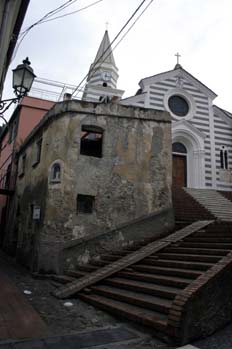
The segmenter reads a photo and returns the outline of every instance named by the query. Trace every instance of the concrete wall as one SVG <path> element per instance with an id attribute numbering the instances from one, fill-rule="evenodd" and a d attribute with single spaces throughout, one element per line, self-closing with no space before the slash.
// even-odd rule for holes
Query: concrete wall
<path id="1" fill-rule="evenodd" d="M 39 268 L 37 254 L 42 255 L 43 246 L 48 245 L 63 244 L 72 240 L 84 238 L 114 230 L 119 226 L 128 222 L 171 208 L 171 138 L 170 119 L 166 112 L 109 104 L 105 105 L 73 101 L 64 101 L 51 109 L 21 149 L 19 159 L 19 167 L 22 160 L 22 155 L 26 153 L 26 161 L 24 173 L 19 173 L 17 188 L 20 210 L 19 225 L 18 252 L 31 266 L 31 255 L 35 261 L 34 269 Z M 80 154 L 81 130 L 82 125 L 91 125 L 103 128 L 103 140 L 102 157 L 95 157 Z M 94 196 L 93 212 L 89 214 L 77 212 L 77 194 Z M 58 161 L 61 167 L 61 181 L 57 183 L 50 183 L 51 166 Z M 36 143 L 42 136 L 42 149 L 40 162 L 35 164 Z M 40 209 L 40 218 L 36 220 L 32 219 L 33 205 Z M 49 269 L 52 264 L 47 254 L 47 262 L 43 263 L 43 267 Z M 168 220 L 171 223 L 171 216 L 167 214 Z"/>

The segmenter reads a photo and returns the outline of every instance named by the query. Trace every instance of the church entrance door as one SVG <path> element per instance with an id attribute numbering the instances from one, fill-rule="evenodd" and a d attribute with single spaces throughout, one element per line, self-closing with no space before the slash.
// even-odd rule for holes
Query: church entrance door
<path id="1" fill-rule="evenodd" d="M 186 164 L 186 156 L 177 155 L 173 154 L 173 186 L 185 187 L 187 185 Z"/>
<path id="2" fill-rule="evenodd" d="M 181 143 L 174 143 L 173 146 L 173 186 L 183 187 L 187 186 L 187 151 L 185 146 Z"/>

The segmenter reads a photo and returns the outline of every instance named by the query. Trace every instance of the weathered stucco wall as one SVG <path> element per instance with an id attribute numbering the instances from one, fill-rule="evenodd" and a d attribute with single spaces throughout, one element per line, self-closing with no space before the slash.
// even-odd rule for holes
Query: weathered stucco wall
<path id="1" fill-rule="evenodd" d="M 23 154 L 27 154 L 23 172 L 22 169 L 17 184 L 17 193 L 19 197 L 20 213 L 20 222 L 18 246 L 24 254 L 25 245 L 32 245 L 36 241 L 37 247 L 32 247 L 37 250 L 46 243 L 52 242 L 61 243 L 112 230 L 125 223 L 171 207 L 171 132 L 169 114 L 162 112 L 132 107 L 127 107 L 116 104 L 97 104 L 73 101 L 68 101 L 58 104 L 49 111 L 38 127 L 22 147 L 19 156 L 19 170 L 21 165 Z M 102 157 L 97 157 L 80 154 L 81 130 L 83 124 L 103 128 L 103 136 Z M 93 213 L 88 213 L 77 212 L 77 194 L 94 196 Z M 61 181 L 57 183 L 50 183 L 50 173 L 52 164 L 58 160 L 61 167 Z M 41 161 L 35 164 L 36 143 L 42 137 Z M 40 208 L 40 218 L 36 220 L 32 219 L 33 205 Z"/>

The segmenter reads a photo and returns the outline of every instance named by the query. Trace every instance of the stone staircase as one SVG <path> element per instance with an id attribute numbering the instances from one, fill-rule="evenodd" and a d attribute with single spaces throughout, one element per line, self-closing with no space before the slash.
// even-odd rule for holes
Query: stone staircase
<path id="1" fill-rule="evenodd" d="M 172 191 L 173 205 L 176 223 L 181 221 L 181 224 L 189 224 L 195 221 L 202 220 L 206 220 L 215 219 L 214 215 L 206 208 L 197 201 L 183 188 L 177 187 L 173 187 Z"/>
<path id="2" fill-rule="evenodd" d="M 183 320 L 186 315 L 186 310 L 197 289 L 201 289 L 205 283 L 209 283 L 214 277 L 218 277 L 218 270 L 232 262 L 232 225 L 228 224 L 211 224 L 202 228 L 198 229 L 185 237 L 181 236 L 177 239 L 158 251 L 97 282 L 81 288 L 76 294 L 79 298 L 113 314 L 153 328 L 156 335 L 164 339 L 171 338 L 175 342 L 182 344 L 203 334 L 198 330 L 196 335 L 191 333 L 191 329 L 183 330 L 183 326 L 189 322 Z M 101 259 L 93 261 L 87 265 L 80 267 L 76 270 L 69 270 L 65 276 L 54 276 L 54 280 L 71 285 L 79 279 L 87 279 L 104 268 L 139 250 L 144 243 L 134 245 L 135 246 L 119 251 L 102 255 Z M 202 316 L 208 324 L 207 319 L 202 308 Z M 201 309 L 198 309 L 198 318 L 200 313 Z M 209 315 L 212 316 L 212 308 Z M 223 309 L 223 303 L 220 308 Z"/>
<path id="3" fill-rule="evenodd" d="M 185 188 L 185 191 L 190 195 L 200 204 L 206 209 L 217 219 L 222 220 L 220 221 L 232 222 L 232 202 L 225 197 L 225 196 L 214 190 L 206 189 L 201 189 Z"/>
<path id="4" fill-rule="evenodd" d="M 207 190 L 201 197 L 208 199 L 197 199 L 187 189 L 175 188 L 173 198 L 177 231 L 157 241 L 146 239 L 119 251 L 109 252 L 102 255 L 100 259 L 93 260 L 88 264 L 80 266 L 74 270 L 68 270 L 65 275 L 54 275 L 53 279 L 65 285 L 55 291 L 55 295 L 60 298 L 78 297 L 87 302 L 111 313 L 149 327 L 153 329 L 156 336 L 168 341 L 183 345 L 196 338 L 210 334 L 231 320 L 232 308 L 231 304 L 232 282 L 232 224 L 226 203 L 232 204 L 221 195 Z M 220 210 L 216 210 L 217 206 L 225 208 L 225 214 Z M 207 221 L 199 221 L 199 219 L 207 219 Z M 214 217 L 219 219 L 213 222 Z"/>

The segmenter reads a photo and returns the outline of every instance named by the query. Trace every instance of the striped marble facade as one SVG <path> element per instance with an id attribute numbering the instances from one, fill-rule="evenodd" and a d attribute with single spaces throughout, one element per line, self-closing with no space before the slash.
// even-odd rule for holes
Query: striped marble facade
<path id="1" fill-rule="evenodd" d="M 165 104 L 165 96 L 178 88 L 188 93 L 194 101 L 195 107 L 194 115 L 186 121 L 204 135 L 204 182 L 203 187 L 219 189 L 220 190 L 232 190 L 232 184 L 231 182 L 232 178 L 231 172 L 232 168 L 232 115 L 217 107 L 212 105 L 213 99 L 217 96 L 213 92 L 183 69 L 181 67 L 168 72 L 159 74 L 141 80 L 140 84 L 141 88 L 135 96 L 122 100 L 122 104 L 141 106 L 148 108 L 153 108 L 159 110 L 169 110 Z M 220 150 L 223 145 L 228 150 L 228 174 L 226 177 L 226 182 L 222 180 L 221 173 Z M 173 124 L 179 121 L 173 116 Z M 178 87 L 178 79 L 180 79 Z"/>

